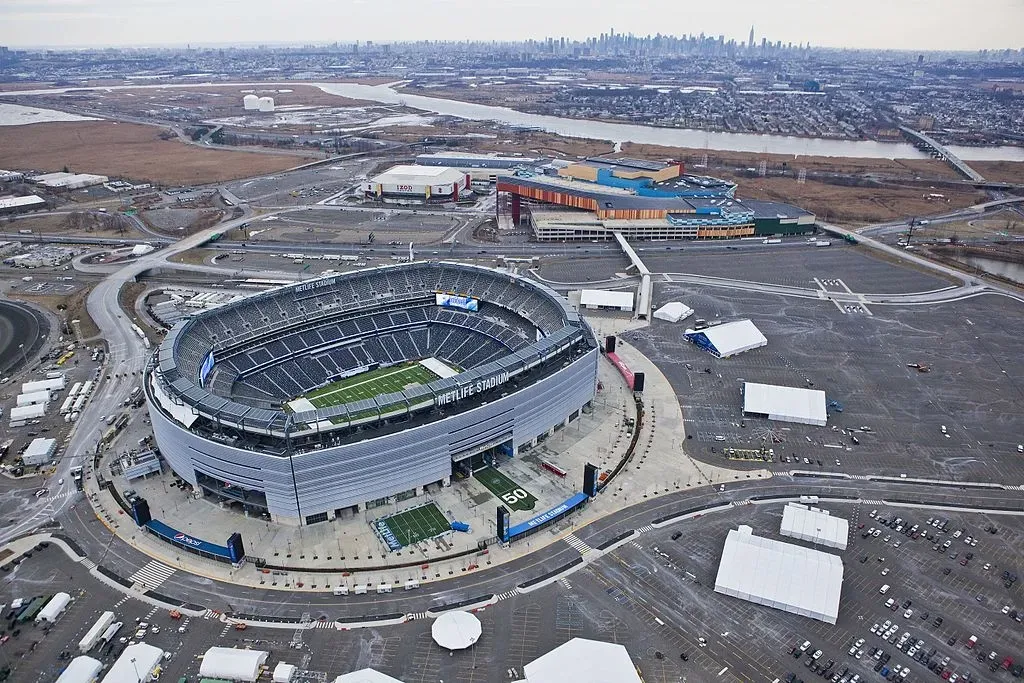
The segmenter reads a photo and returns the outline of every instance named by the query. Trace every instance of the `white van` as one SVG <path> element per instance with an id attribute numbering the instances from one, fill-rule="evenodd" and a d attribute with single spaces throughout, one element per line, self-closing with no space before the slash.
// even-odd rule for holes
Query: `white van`
<path id="1" fill-rule="evenodd" d="M 350 593 L 347 585 L 342 585 L 334 588 L 333 593 L 336 596 L 346 596 Z"/>
<path id="2" fill-rule="evenodd" d="M 879 593 L 884 595 L 885 594 L 889 591 L 890 587 L 890 585 L 889 584 L 885 584 L 879 589 Z"/>
<path id="3" fill-rule="evenodd" d="M 382 583 L 377 586 L 377 593 L 379 594 L 392 593 L 392 588 L 391 584 L 387 583 Z"/>
<path id="4" fill-rule="evenodd" d="M 419 588 L 419 581 L 413 579 L 405 581 L 404 588 L 406 591 L 415 589 Z"/>
<path id="5" fill-rule="evenodd" d="M 362 595 L 367 594 L 368 590 L 368 586 L 365 584 L 356 584 L 353 591 L 355 595 Z"/>

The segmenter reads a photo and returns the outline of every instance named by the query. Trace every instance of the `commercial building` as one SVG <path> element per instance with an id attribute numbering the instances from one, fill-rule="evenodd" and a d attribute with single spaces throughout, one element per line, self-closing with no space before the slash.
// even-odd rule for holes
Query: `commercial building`
<path id="1" fill-rule="evenodd" d="M 820 545 L 845 550 L 847 546 L 849 534 L 849 522 L 845 519 L 830 515 L 827 511 L 797 503 L 790 503 L 785 506 L 780 528 L 781 535 L 790 537 Z"/>
<path id="2" fill-rule="evenodd" d="M 364 196 L 384 202 L 403 203 L 433 203 L 456 202 L 470 194 L 470 176 L 454 168 L 433 166 L 398 165 L 368 180 L 363 186 Z"/>
<path id="3" fill-rule="evenodd" d="M 511 175 L 518 171 L 526 169 L 534 169 L 545 163 L 545 159 L 535 157 L 505 156 L 497 154 L 478 154 L 463 152 L 441 152 L 417 155 L 415 161 L 418 166 L 440 166 L 458 169 L 459 171 L 470 175 L 472 181 L 496 182 L 498 177 Z"/>
<path id="4" fill-rule="evenodd" d="M 27 195 L 29 196 L 7 197 L 0 197 L 0 214 L 10 214 L 44 208 L 46 205 L 46 200 L 36 195 Z"/>
<path id="5" fill-rule="evenodd" d="M 60 172 L 32 176 L 29 180 L 33 183 L 52 189 L 63 190 L 75 190 L 103 184 L 109 181 L 108 176 L 89 174 L 80 174 Z"/>
<path id="6" fill-rule="evenodd" d="M 715 582 L 715 592 L 833 624 L 837 621 L 844 569 L 841 559 L 835 555 L 753 535 L 751 527 L 743 525 L 728 532 Z"/>
<path id="7" fill-rule="evenodd" d="M 608 310 L 632 312 L 634 305 L 634 294 L 630 292 L 584 289 L 580 295 L 580 305 L 589 310 Z"/>
<path id="8" fill-rule="evenodd" d="M 111 666 L 106 675 L 102 678 L 102 683 L 147 683 L 153 679 L 153 673 L 163 658 L 164 653 L 160 648 L 144 643 L 138 643 L 125 647 L 120 656 Z"/>
<path id="9" fill-rule="evenodd" d="M 686 174 L 682 165 L 626 159 L 591 158 L 581 161 L 543 166 L 541 173 L 518 171 L 513 176 L 498 178 L 499 200 L 496 205 L 499 225 L 529 226 L 538 240 L 579 240 L 612 239 L 615 232 L 620 232 L 629 239 L 715 239 L 805 233 L 814 230 L 814 215 L 797 207 L 773 202 L 750 202 L 734 198 L 736 184 L 712 177 Z"/>
<path id="10" fill-rule="evenodd" d="M 98 680 L 99 674 L 102 669 L 102 663 L 94 658 L 86 656 L 78 656 L 71 660 L 68 665 L 56 680 L 56 683 L 93 683 Z"/>
<path id="11" fill-rule="evenodd" d="M 715 356 L 725 358 L 767 345 L 767 340 L 753 322 L 747 319 L 712 325 L 702 329 L 688 329 L 683 333 L 686 339 Z"/>
<path id="12" fill-rule="evenodd" d="M 22 461 L 25 466 L 36 466 L 45 464 L 53 460 L 56 453 L 57 445 L 56 439 L 50 438 L 35 438 L 28 446 L 22 455 Z"/>
<path id="13" fill-rule="evenodd" d="M 269 655 L 268 651 L 218 647 L 212 647 L 207 650 L 202 659 L 199 675 L 206 678 L 253 683 L 259 678 L 261 670 Z"/>
<path id="14" fill-rule="evenodd" d="M 743 388 L 743 412 L 747 415 L 766 417 L 770 420 L 821 426 L 827 425 L 826 396 L 824 391 L 746 382 Z"/>

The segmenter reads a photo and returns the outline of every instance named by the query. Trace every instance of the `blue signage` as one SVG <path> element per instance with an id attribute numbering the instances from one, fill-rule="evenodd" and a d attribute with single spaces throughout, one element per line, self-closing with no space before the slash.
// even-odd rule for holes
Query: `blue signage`
<path id="1" fill-rule="evenodd" d="M 571 511 L 588 500 L 588 496 L 583 493 L 578 493 L 559 505 L 523 523 L 518 524 L 509 529 L 508 538 L 511 539 L 526 532 L 531 531 Z"/>
<path id="2" fill-rule="evenodd" d="M 157 520 L 150 520 L 145 526 L 154 534 L 163 538 L 169 542 L 191 551 L 214 556 L 232 561 L 233 559 L 228 547 L 218 545 L 192 537 L 169 526 Z"/>
<path id="3" fill-rule="evenodd" d="M 397 550 L 402 547 L 401 543 L 397 539 L 385 520 L 377 520 L 375 524 L 379 535 L 388 547 L 392 550 Z"/>

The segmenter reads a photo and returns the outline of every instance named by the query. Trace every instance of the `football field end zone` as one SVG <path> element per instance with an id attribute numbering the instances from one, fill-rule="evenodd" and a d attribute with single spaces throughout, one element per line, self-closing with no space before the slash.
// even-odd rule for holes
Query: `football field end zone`
<path id="1" fill-rule="evenodd" d="M 520 486 L 506 475 L 490 465 L 475 471 L 473 476 L 479 480 L 491 493 L 511 509 L 518 511 L 531 511 L 535 509 L 538 499 Z"/>
<path id="2" fill-rule="evenodd" d="M 433 501 L 425 504 L 378 519 L 375 524 L 384 524 L 401 546 L 406 547 L 433 538 L 451 530 L 451 524 Z"/>

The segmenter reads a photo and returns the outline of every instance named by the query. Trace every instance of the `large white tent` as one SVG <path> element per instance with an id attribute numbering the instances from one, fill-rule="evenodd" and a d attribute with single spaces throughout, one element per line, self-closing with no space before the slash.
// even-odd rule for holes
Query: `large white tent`
<path id="1" fill-rule="evenodd" d="M 152 672 L 161 661 L 164 653 L 160 648 L 144 643 L 138 643 L 126 647 L 120 656 L 110 668 L 101 683 L 137 683 L 150 681 Z"/>
<path id="2" fill-rule="evenodd" d="M 338 676 L 333 683 L 404 683 L 399 680 L 370 668 L 367 668 Z"/>
<path id="3" fill-rule="evenodd" d="M 56 680 L 56 683 L 93 683 L 97 678 L 102 666 L 101 662 L 91 657 L 85 656 L 78 656 L 71 660 L 65 669 Z"/>
<path id="4" fill-rule="evenodd" d="M 653 314 L 654 318 L 674 323 L 687 318 L 694 313 L 693 309 L 680 302 L 668 302 L 656 310 Z"/>
<path id="5" fill-rule="evenodd" d="M 206 678 L 217 678 L 235 681 L 255 682 L 259 676 L 261 668 L 270 654 L 266 651 L 241 649 L 221 647 L 211 647 L 205 653 L 200 668 L 200 676 Z"/>
<path id="6" fill-rule="evenodd" d="M 475 615 L 464 611 L 447 612 L 436 619 L 432 625 L 431 631 L 433 639 L 440 646 L 450 650 L 459 650 L 467 648 L 476 643 L 482 632 L 481 623 Z"/>
<path id="7" fill-rule="evenodd" d="M 55 622 L 71 602 L 71 596 L 65 592 L 57 592 L 45 605 L 35 618 L 35 623 L 40 623 L 46 621 L 51 623 Z"/>
<path id="8" fill-rule="evenodd" d="M 827 421 L 826 396 L 824 391 L 745 382 L 743 413 L 766 416 L 770 420 L 789 422 L 819 426 L 825 426 Z"/>
<path id="9" fill-rule="evenodd" d="M 830 515 L 827 511 L 795 503 L 789 503 L 784 509 L 780 532 L 783 536 L 787 536 L 829 547 L 845 550 L 847 546 L 849 533 L 849 522 L 845 519 Z"/>
<path id="10" fill-rule="evenodd" d="M 632 311 L 634 304 L 634 294 L 630 292 L 604 290 L 582 289 L 580 299 L 580 305 L 588 309 L 595 310 L 602 309 L 609 310 Z"/>
<path id="11" fill-rule="evenodd" d="M 833 624 L 837 621 L 844 568 L 841 559 L 835 555 L 753 535 L 750 526 L 742 525 L 737 529 L 729 531 L 724 547 L 715 584 L 715 591 L 745 600 Z"/>
<path id="12" fill-rule="evenodd" d="M 704 349 L 713 355 L 724 358 L 767 345 L 767 339 L 749 318 L 710 326 L 700 330 L 686 330 L 684 334 L 688 340 Z"/>
<path id="13" fill-rule="evenodd" d="M 276 666 L 273 673 L 273 683 L 290 683 L 297 669 L 296 665 L 289 664 L 285 662 L 281 661 Z"/>
<path id="14" fill-rule="evenodd" d="M 579 638 L 573 639 L 524 666 L 524 671 L 527 683 L 643 683 L 624 645 Z"/>

